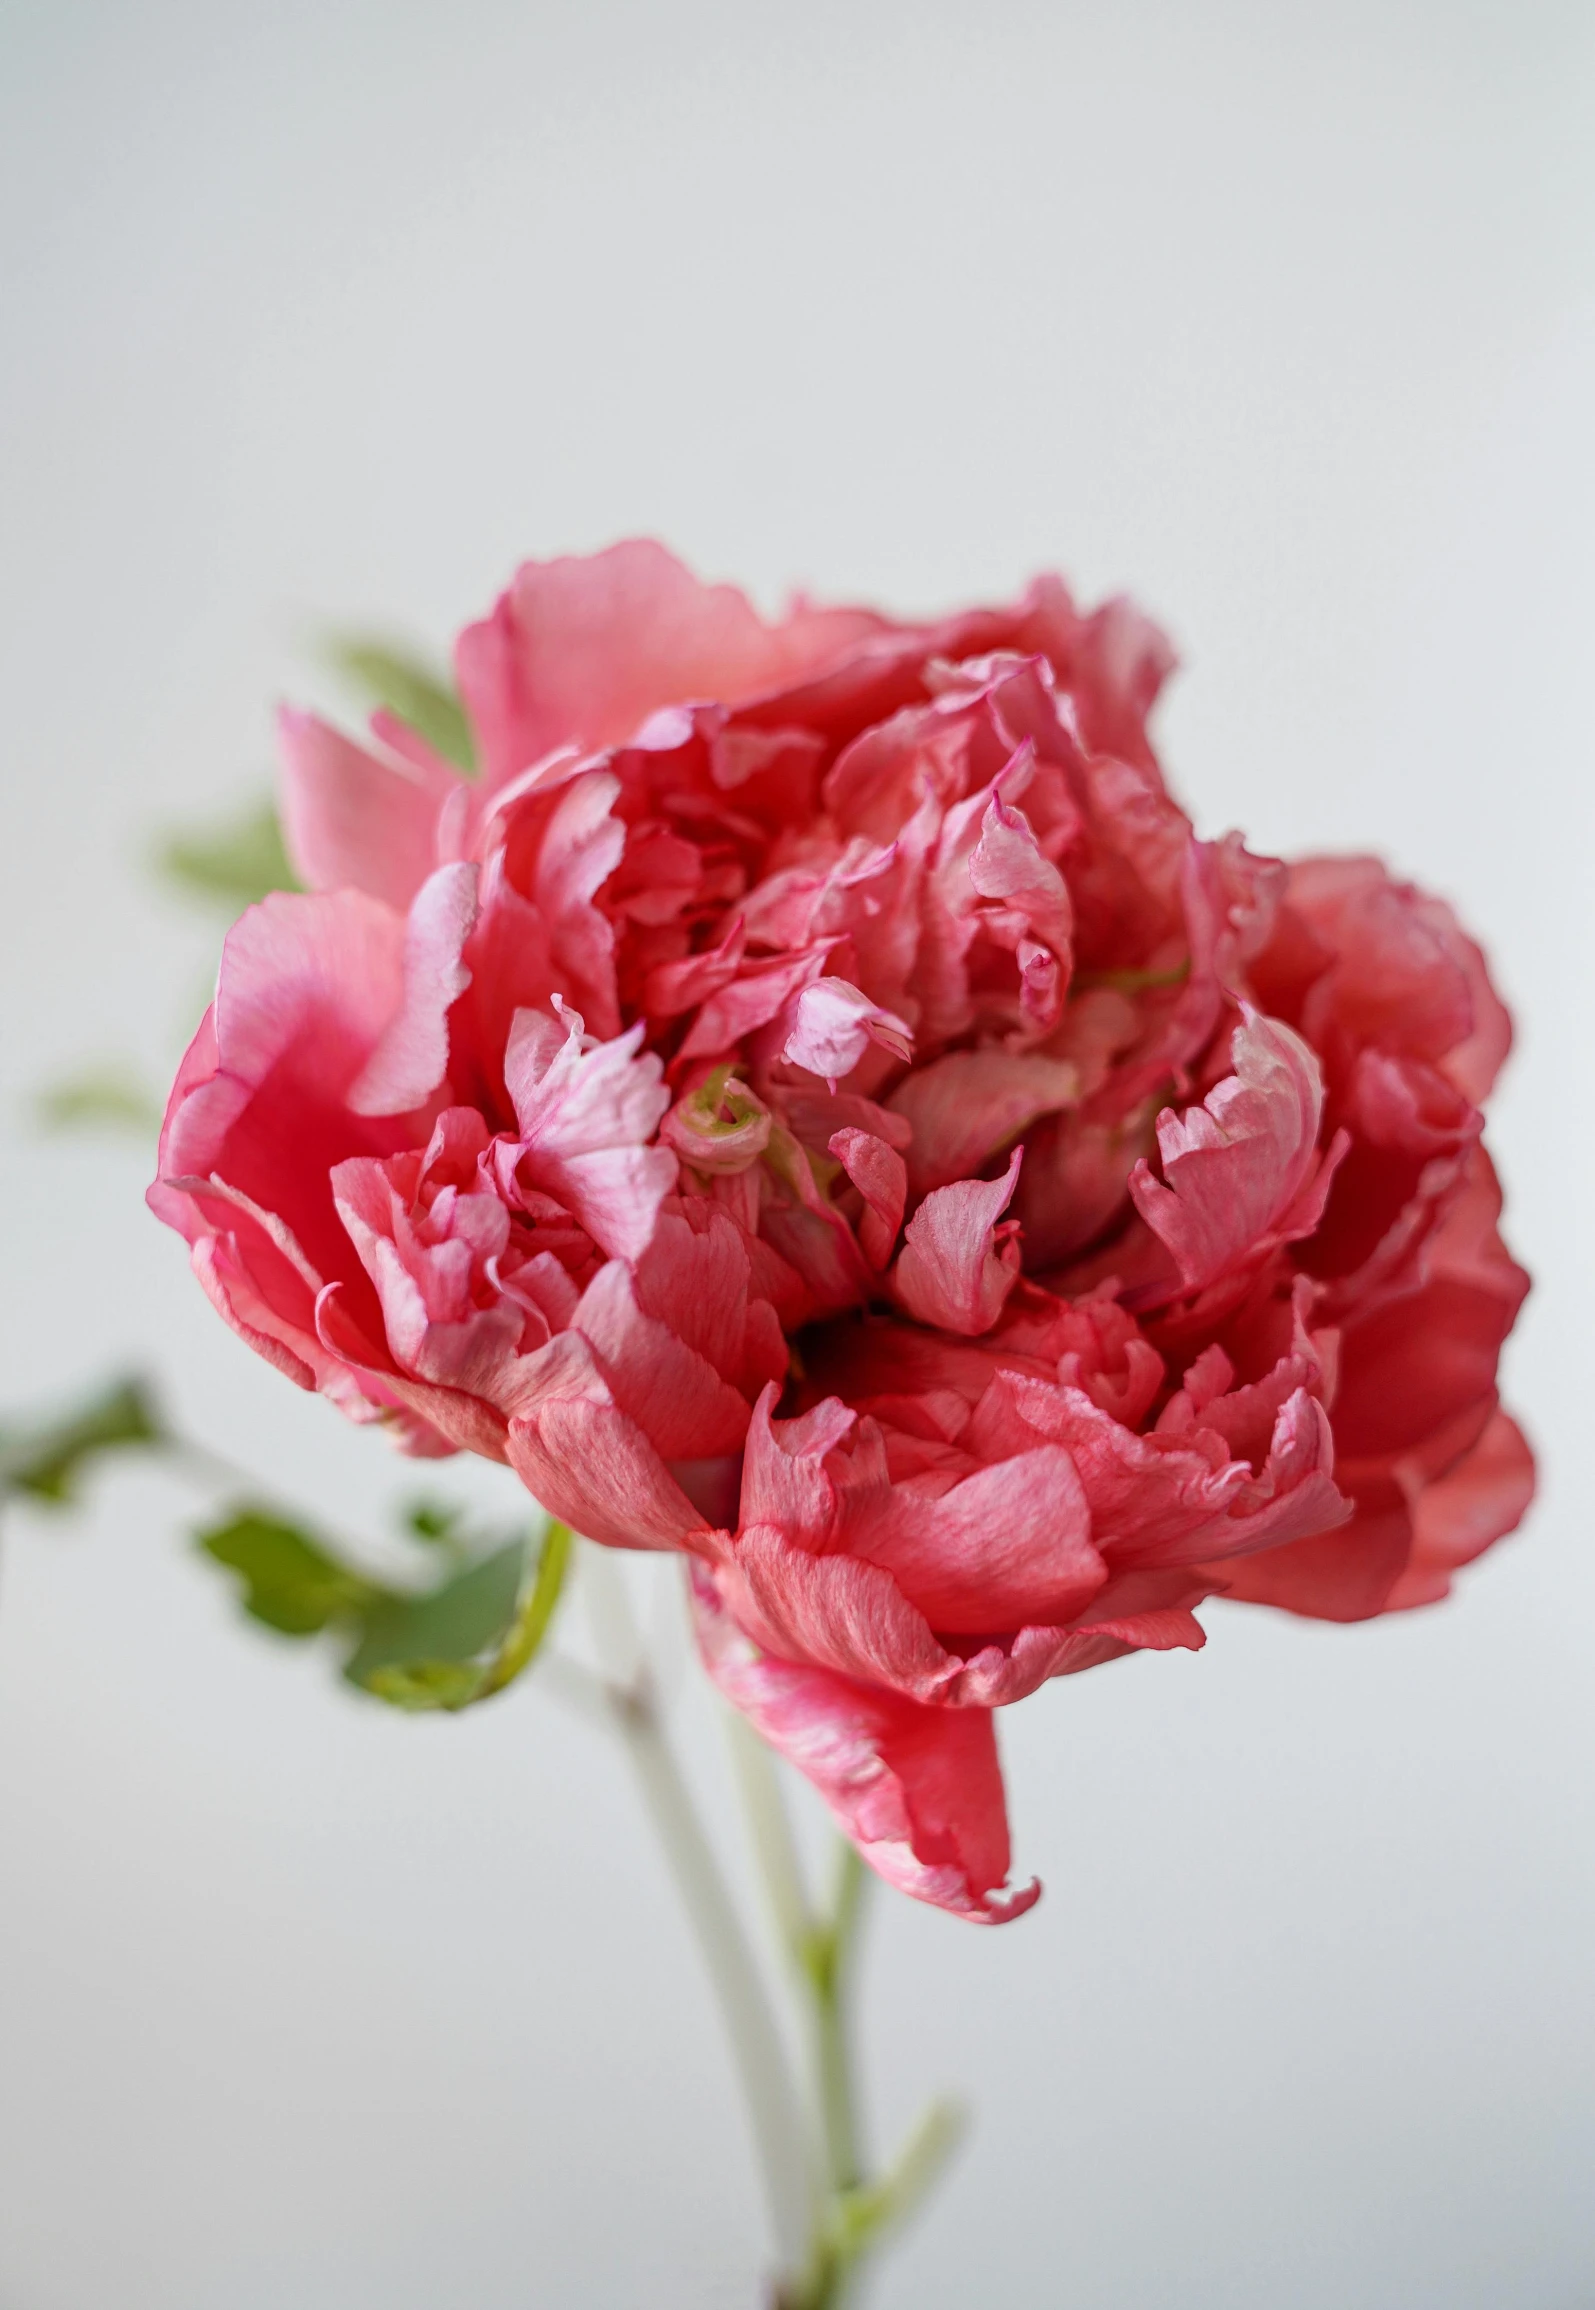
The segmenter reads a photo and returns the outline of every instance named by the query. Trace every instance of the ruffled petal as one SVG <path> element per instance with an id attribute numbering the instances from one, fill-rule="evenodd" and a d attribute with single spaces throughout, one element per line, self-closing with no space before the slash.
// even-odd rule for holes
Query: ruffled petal
<path id="1" fill-rule="evenodd" d="M 735 703 L 820 666 L 882 629 L 872 612 L 797 608 L 784 620 L 768 626 L 734 586 L 706 586 L 658 543 L 637 538 L 596 554 L 523 565 L 490 617 L 464 631 L 455 654 L 459 685 L 482 749 L 487 781 L 496 786 L 567 742 L 592 750 L 621 744 L 660 707 L 700 698 Z"/>
<path id="2" fill-rule="evenodd" d="M 1129 1181 L 1136 1207 L 1176 1261 L 1179 1290 L 1194 1292 L 1283 1241 L 1308 1233 L 1318 1223 L 1332 1170 L 1316 1156 L 1324 1093 L 1314 1052 L 1288 1027 L 1249 1010 L 1232 1039 L 1233 1073 L 1182 1117 L 1166 1108 L 1156 1126 L 1164 1178 L 1160 1183 L 1143 1160 Z"/>

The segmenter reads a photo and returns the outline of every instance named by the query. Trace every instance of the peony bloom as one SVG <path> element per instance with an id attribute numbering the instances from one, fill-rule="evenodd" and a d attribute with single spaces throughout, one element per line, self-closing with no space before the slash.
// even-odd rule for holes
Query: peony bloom
<path id="1" fill-rule="evenodd" d="M 658 546 L 637 544 L 526 568 L 456 653 L 481 774 L 465 779 L 389 715 L 359 744 L 306 715 L 283 716 L 284 825 L 309 895 L 276 895 L 241 919 L 170 1101 L 152 1207 L 182 1233 L 219 1313 L 277 1367 L 424 1454 L 464 1448 L 508 1462 L 541 1503 L 601 1543 L 684 1552 L 709 1674 L 819 1789 L 877 1871 L 907 1891 L 980 1921 L 1017 1914 L 992 1712 L 1044 1682 L 1134 1651 L 1201 1646 L 1195 1606 L 1215 1594 L 1343 1621 L 1428 1601 L 1523 1514 L 1533 1482 L 1528 1449 L 1496 1398 L 1496 1361 L 1527 1284 L 1503 1248 L 1479 1113 L 1510 1036 L 1480 955 L 1447 908 L 1363 858 L 1284 863 L 1197 837 L 1160 777 L 1145 720 L 1172 660 L 1161 635 L 1122 601 L 1083 615 L 1050 577 L 1014 605 L 915 626 L 803 604 L 770 625 L 732 588 L 704 588 Z"/>

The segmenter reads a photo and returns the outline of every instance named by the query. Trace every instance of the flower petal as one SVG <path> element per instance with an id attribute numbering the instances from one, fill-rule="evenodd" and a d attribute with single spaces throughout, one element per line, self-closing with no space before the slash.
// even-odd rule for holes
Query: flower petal
<path id="1" fill-rule="evenodd" d="M 1165 1108 L 1156 1126 L 1165 1183 L 1158 1182 L 1143 1159 L 1129 1181 L 1131 1193 L 1143 1217 L 1175 1258 L 1181 1291 L 1195 1292 L 1277 1243 L 1310 1232 L 1321 1214 L 1332 1166 L 1315 1162 L 1323 1101 L 1321 1072 L 1315 1054 L 1292 1030 L 1249 1009 L 1233 1035 L 1232 1056 L 1235 1072 L 1181 1117 Z"/>
<path id="2" fill-rule="evenodd" d="M 428 774 L 414 763 L 379 758 L 310 714 L 284 709 L 277 722 L 283 776 L 281 794 L 284 841 L 295 870 L 311 890 L 358 889 L 403 913 L 438 861 L 438 826 L 443 806 L 461 783 L 441 768 Z"/>
<path id="3" fill-rule="evenodd" d="M 421 1106 L 442 1083 L 448 1064 L 448 1010 L 470 984 L 471 975 L 461 962 L 463 948 L 476 919 L 477 867 L 460 862 L 442 866 L 422 886 L 411 905 L 405 929 L 402 1006 L 389 1023 L 348 1096 L 351 1109 L 362 1115 L 401 1115 Z"/>
<path id="4" fill-rule="evenodd" d="M 993 1327 L 1018 1276 L 1018 1248 L 1010 1242 L 999 1251 L 994 1240 L 997 1223 L 1011 1199 L 1018 1179 L 1022 1150 L 1015 1149 L 1003 1178 L 992 1182 L 966 1180 L 931 1192 L 906 1226 L 904 1247 L 893 1272 L 893 1289 L 902 1306 L 921 1322 L 972 1337 Z"/>
<path id="5" fill-rule="evenodd" d="M 1008 1887 L 1010 1851 L 1005 1802 L 991 1711 L 929 1709 L 815 1669 L 768 1658 L 736 1628 L 709 1579 L 695 1567 L 692 1598 L 701 1656 L 715 1685 L 769 1743 L 810 1781 L 868 1864 L 898 1890 L 975 1922 L 989 1924 L 1015 1919 L 1039 1899 L 1039 1883 Z"/>

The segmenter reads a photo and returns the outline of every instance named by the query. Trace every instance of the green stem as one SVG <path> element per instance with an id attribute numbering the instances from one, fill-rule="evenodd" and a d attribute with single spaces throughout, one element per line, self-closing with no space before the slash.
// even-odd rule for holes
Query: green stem
<path id="1" fill-rule="evenodd" d="M 747 1820 L 754 1856 L 783 1949 L 791 1962 L 799 1967 L 814 1922 L 774 1754 L 746 1718 L 733 1708 L 726 1709 L 725 1719 L 732 1761 Z"/>
<path id="2" fill-rule="evenodd" d="M 852 1966 L 868 1873 L 854 1846 L 838 1838 L 836 1882 L 829 1912 L 817 1917 L 807 1891 L 773 1753 L 743 1717 L 732 1711 L 727 1720 L 733 1760 L 764 1889 L 788 1960 L 804 1990 L 813 2053 L 817 2112 L 826 2177 L 833 2193 L 854 2189 L 860 2180 L 861 2164 L 848 2024 Z"/>
<path id="3" fill-rule="evenodd" d="M 777 1763 L 766 1745 L 734 1711 L 728 1719 L 733 1757 L 766 1894 L 796 1982 L 800 1985 L 812 2051 L 813 2089 L 826 2196 L 816 2215 L 801 2268 L 792 2270 L 776 2295 L 778 2310 L 840 2310 L 875 2224 L 857 2219 L 857 2210 L 874 2199 L 865 2191 L 850 2031 L 852 1977 L 868 1873 L 853 1844 L 839 1838 L 834 1889 L 828 1911 L 817 1915 L 808 1893 L 785 1805 Z"/>
<path id="4" fill-rule="evenodd" d="M 774 1755 L 741 1716 L 729 1714 L 733 1758 L 758 1867 L 794 1981 L 800 1985 L 812 2052 L 812 2116 L 805 2118 L 756 1962 L 665 1733 L 620 1576 L 602 1549 L 583 1549 L 586 1594 L 603 1665 L 597 1678 L 561 1656 L 544 1657 L 544 1674 L 573 1700 L 607 1714 L 624 1738 L 706 1960 L 736 2060 L 770 2204 L 782 2272 L 771 2295 L 772 2310 L 847 2310 L 868 2257 L 938 2180 L 962 2128 L 961 2114 L 948 2102 L 933 2104 L 886 2173 L 867 2178 L 861 2146 L 851 2039 L 851 1994 L 869 1874 L 855 1847 L 839 1839 L 831 1904 L 818 1913 L 806 1885 Z"/>
<path id="5" fill-rule="evenodd" d="M 850 1842 L 839 1840 L 836 1883 L 829 1922 L 812 1936 L 806 1969 L 811 1986 L 817 2086 L 828 2177 L 837 2195 L 856 2189 L 863 2179 L 850 2032 L 851 1978 L 857 1931 L 868 1880 L 864 1863 Z"/>
<path id="6" fill-rule="evenodd" d="M 764 1985 L 712 1848 L 665 1733 L 653 1686 L 642 1661 L 620 1576 L 598 1547 L 583 1552 L 591 1616 L 604 1661 L 603 1695 L 613 1722 L 623 1739 L 700 1946 L 726 2029 L 745 2101 L 782 2268 L 797 2267 L 813 2229 L 815 2196 L 807 2133 L 782 2040 L 766 2000 Z"/>

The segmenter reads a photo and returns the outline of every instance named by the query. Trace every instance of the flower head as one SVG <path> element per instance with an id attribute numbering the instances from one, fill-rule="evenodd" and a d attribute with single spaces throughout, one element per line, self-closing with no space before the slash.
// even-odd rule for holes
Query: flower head
<path id="1" fill-rule="evenodd" d="M 1533 1483 L 1527 1447 L 1496 1399 L 1496 1360 L 1527 1283 L 1502 1248 L 1479 1110 L 1510 1036 L 1478 951 L 1446 908 L 1362 858 L 1283 863 L 1198 837 L 1159 775 L 1145 720 L 1172 660 L 1161 635 L 1122 601 L 1083 615 L 1053 578 L 1012 605 L 918 625 L 803 605 L 767 624 L 733 588 L 704 588 L 658 546 L 634 542 L 589 559 L 528 565 L 456 655 L 484 772 L 467 781 L 389 716 L 360 745 L 306 716 L 284 716 L 285 827 L 310 894 L 269 899 L 231 933 L 214 1003 L 174 1086 L 152 1205 L 184 1234 L 217 1309 L 277 1367 L 422 1453 L 464 1448 L 509 1462 L 541 1502 L 602 1543 L 683 1551 L 710 1675 L 809 1776 L 880 1873 L 929 1901 L 984 1921 L 1017 1914 L 991 1712 L 1053 1678 L 1135 1651 L 1201 1646 L 1195 1606 L 1216 1594 L 1342 1620 L 1427 1601 L 1522 1514 Z"/>

